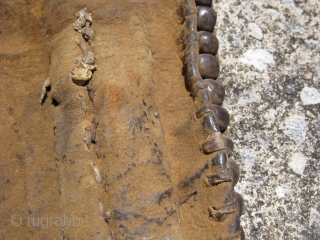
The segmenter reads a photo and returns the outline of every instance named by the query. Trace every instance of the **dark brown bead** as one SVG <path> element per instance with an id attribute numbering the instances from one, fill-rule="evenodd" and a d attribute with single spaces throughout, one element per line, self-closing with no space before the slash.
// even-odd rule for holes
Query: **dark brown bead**
<path id="1" fill-rule="evenodd" d="M 232 155 L 232 153 L 234 149 L 234 144 L 231 138 L 227 136 L 224 135 L 225 145 L 226 145 L 226 149 L 228 156 Z"/>
<path id="2" fill-rule="evenodd" d="M 211 79 L 215 79 L 218 77 L 220 68 L 218 60 L 213 56 L 209 54 L 200 54 L 198 58 L 199 70 L 201 75 L 203 79 L 207 78 Z"/>
<path id="3" fill-rule="evenodd" d="M 243 207 L 243 199 L 241 195 L 242 194 L 240 194 L 236 192 L 234 192 L 234 200 L 236 203 L 239 213 L 240 217 L 242 215 Z"/>
<path id="4" fill-rule="evenodd" d="M 197 5 L 206 6 L 211 7 L 212 1 L 213 0 L 197 0 L 195 1 Z"/>
<path id="5" fill-rule="evenodd" d="M 204 82 L 209 86 L 207 87 L 210 94 L 211 99 L 213 104 L 220 105 L 222 104 L 225 96 L 225 90 L 223 86 L 218 81 L 211 79 L 205 79 Z"/>
<path id="6" fill-rule="evenodd" d="M 197 7 L 198 11 L 198 18 L 197 25 L 198 31 L 205 31 L 212 32 L 214 29 L 216 23 L 217 15 L 215 11 L 210 7 L 203 6 L 199 6 Z"/>
<path id="7" fill-rule="evenodd" d="M 201 103 L 204 104 L 209 104 L 211 99 L 210 100 L 209 92 L 206 90 L 202 90 L 201 99 Z"/>
<path id="8" fill-rule="evenodd" d="M 239 215 L 235 215 L 229 229 L 229 232 L 234 233 L 240 232 L 240 217 Z"/>
<path id="9" fill-rule="evenodd" d="M 217 38 L 210 32 L 204 31 L 200 31 L 199 33 L 198 31 L 199 41 L 199 52 L 201 53 L 205 53 L 215 55 L 217 54 L 219 47 L 219 43 Z"/>
<path id="10" fill-rule="evenodd" d="M 203 127 L 206 132 L 211 133 L 215 132 L 219 132 L 219 129 L 218 124 L 214 116 L 213 117 L 211 112 L 211 114 L 209 113 L 208 115 L 208 113 L 204 115 L 203 120 Z"/>
<path id="11" fill-rule="evenodd" d="M 200 89 L 195 93 L 194 98 L 195 102 L 194 102 L 196 107 L 199 108 L 200 108 L 205 105 L 209 105 L 211 104 L 211 100 L 208 92 L 207 89 Z M 195 79 L 194 77 L 193 79 Z"/>
<path id="12" fill-rule="evenodd" d="M 215 167 L 215 166 L 219 167 L 223 169 L 226 169 L 227 157 L 225 152 L 220 152 L 222 153 L 219 153 L 216 157 L 212 159 L 212 166 Z"/>
<path id="13" fill-rule="evenodd" d="M 232 180 L 232 187 L 233 187 L 238 183 L 240 175 L 238 163 L 237 165 L 234 161 L 230 160 L 229 161 L 229 170 Z"/>
<path id="14" fill-rule="evenodd" d="M 219 125 L 220 130 L 222 131 L 226 130 L 229 124 L 230 120 L 230 116 L 226 109 L 223 108 L 223 107 L 216 105 L 213 106 L 215 113 L 216 119 Z"/>

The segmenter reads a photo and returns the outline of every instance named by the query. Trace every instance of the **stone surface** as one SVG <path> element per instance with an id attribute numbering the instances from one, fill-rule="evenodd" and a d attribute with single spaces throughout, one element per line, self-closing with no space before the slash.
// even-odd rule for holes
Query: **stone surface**
<path id="1" fill-rule="evenodd" d="M 320 154 L 319 137 L 320 129 L 319 120 L 320 104 L 304 105 L 299 93 L 306 87 L 320 90 L 320 62 L 318 44 L 320 31 L 318 26 L 319 20 L 320 1 L 269 0 L 265 1 L 250 1 L 222 0 L 215 1 L 213 5 L 218 16 L 216 29 L 220 43 L 219 55 L 220 59 L 220 78 L 226 89 L 226 95 L 224 105 L 231 115 L 231 124 L 230 134 L 235 144 L 235 161 L 240 164 L 241 174 L 239 184 L 235 186 L 237 191 L 243 194 L 245 205 L 244 214 L 241 218 L 241 223 L 248 239 L 320 239 L 319 214 L 320 210 L 319 183 L 319 164 Z M 254 66 L 252 54 L 245 57 L 245 52 L 254 53 L 258 49 L 262 49 L 273 57 L 274 64 L 266 63 Z M 302 154 L 307 161 L 301 176 L 303 160 L 297 174 L 293 169 L 292 155 L 296 153 Z M 261 29 L 264 35 L 262 40 L 255 39 L 249 35 L 249 31 L 247 27 L 250 22 L 256 23 Z M 242 43 L 242 47 L 238 47 L 240 38 Z M 257 54 L 258 60 L 263 59 Z"/>

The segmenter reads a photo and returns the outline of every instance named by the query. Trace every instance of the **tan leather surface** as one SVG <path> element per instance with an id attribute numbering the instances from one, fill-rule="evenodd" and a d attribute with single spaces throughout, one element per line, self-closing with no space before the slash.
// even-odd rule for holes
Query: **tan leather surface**
<path id="1" fill-rule="evenodd" d="M 0 209 L 1 213 L 0 228 L 0 239 L 112 239 L 112 230 L 119 239 L 216 239 L 229 236 L 229 226 L 232 220 L 232 214 L 223 222 L 217 222 L 210 216 L 209 205 L 222 205 L 231 183 L 224 183 L 214 187 L 205 185 L 205 179 L 212 171 L 209 167 L 214 154 L 204 155 L 200 148 L 205 135 L 195 116 L 196 109 L 192 98 L 186 89 L 183 68 L 181 1 L 173 1 L 119 1 L 37 1 L 1 3 L 2 21 L 6 23 L 1 30 L 0 56 L 1 68 L 1 112 L 0 143 L 1 151 L 0 172 L 1 188 Z M 93 74 L 91 85 L 95 89 L 94 102 L 90 101 L 86 88 L 73 83 L 69 74 L 70 69 L 76 66 L 72 59 L 82 59 L 82 53 L 75 40 L 82 35 L 73 30 L 72 25 L 75 19 L 75 13 L 86 6 L 93 16 L 92 29 L 96 32 L 91 46 L 86 45 L 96 56 L 97 69 Z M 96 115 L 99 120 L 96 143 L 86 146 L 86 131 L 92 131 L 92 119 Z M 45 102 L 41 107 L 39 101 L 42 83 L 49 76 L 51 80 L 51 89 Z M 80 226 L 60 226 L 57 220 L 64 217 L 81 219 Z M 199 190 L 197 201 L 192 208 L 193 196 L 178 208 L 177 202 L 194 190 Z M 110 224 L 105 221 L 99 210 L 99 201 L 112 212 Z M 20 214 L 22 221 L 19 227 L 12 223 L 13 214 Z M 102 182 L 97 183 L 93 166 L 100 168 Z M 56 107 L 51 103 L 53 97 Z"/>

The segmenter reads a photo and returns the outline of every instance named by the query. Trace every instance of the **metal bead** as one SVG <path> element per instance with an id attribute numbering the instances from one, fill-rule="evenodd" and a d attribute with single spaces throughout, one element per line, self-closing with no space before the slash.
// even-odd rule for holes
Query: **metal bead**
<path id="1" fill-rule="evenodd" d="M 240 230 L 240 217 L 239 215 L 235 215 L 229 229 L 229 232 L 234 233 L 239 232 Z"/>
<path id="2" fill-rule="evenodd" d="M 220 130 L 222 131 L 226 130 L 229 124 L 230 120 L 230 116 L 226 109 L 223 108 L 223 107 L 216 105 L 214 105 L 213 108 L 215 111 L 215 113 L 216 119 L 219 125 Z"/>
<path id="3" fill-rule="evenodd" d="M 217 54 L 219 48 L 219 44 L 218 40 L 212 33 L 205 31 L 200 31 L 199 33 L 198 31 L 199 41 L 199 52 L 201 53 L 205 53 L 215 55 Z"/>
<path id="4" fill-rule="evenodd" d="M 216 23 L 217 15 L 215 11 L 210 7 L 203 6 L 199 6 L 197 7 L 198 11 L 198 18 L 197 25 L 198 31 L 205 31 L 212 32 L 214 29 Z"/>
<path id="5" fill-rule="evenodd" d="M 205 104 L 208 103 L 206 104 L 210 103 L 210 99 L 211 101 L 209 94 L 210 93 L 206 90 L 203 90 L 202 93 L 201 103 Z"/>
<path id="6" fill-rule="evenodd" d="M 207 83 L 208 87 L 207 88 L 210 94 L 211 99 L 213 104 L 220 105 L 222 104 L 225 96 L 225 90 L 221 83 L 218 82 L 218 81 L 211 79 L 205 79 L 204 82 Z"/>
<path id="7" fill-rule="evenodd" d="M 231 175 L 232 181 L 232 187 L 233 187 L 238 183 L 240 175 L 238 163 L 237 165 L 234 161 L 230 160 L 229 161 L 229 171 Z"/>
<path id="8" fill-rule="evenodd" d="M 213 0 L 197 0 L 195 1 L 197 5 L 206 6 L 211 7 L 212 1 Z"/>
<path id="9" fill-rule="evenodd" d="M 215 79 L 218 77 L 220 68 L 218 60 L 213 56 L 209 54 L 200 54 L 198 58 L 199 70 L 201 75 L 203 79 L 207 78 L 211 79 Z"/>
<path id="10" fill-rule="evenodd" d="M 241 195 L 242 194 L 240 194 L 236 192 L 234 192 L 234 200 L 236 203 L 239 213 L 240 217 L 242 215 L 243 209 L 243 199 Z"/>
<path id="11" fill-rule="evenodd" d="M 211 116 L 213 115 L 209 113 L 209 115 L 207 112 L 203 118 L 203 122 L 202 122 L 204 130 L 209 133 L 218 132 L 219 132 L 219 129 L 218 124 L 214 116 Z"/>
<path id="12" fill-rule="evenodd" d="M 226 169 L 227 157 L 225 152 L 220 152 L 222 153 L 219 153 L 216 157 L 212 159 L 212 166 L 217 166 L 223 169 Z"/>
<path id="13" fill-rule="evenodd" d="M 234 144 L 231 138 L 227 136 L 224 135 L 225 145 L 226 145 L 226 149 L 228 156 L 232 155 L 232 153 L 234 149 Z"/>

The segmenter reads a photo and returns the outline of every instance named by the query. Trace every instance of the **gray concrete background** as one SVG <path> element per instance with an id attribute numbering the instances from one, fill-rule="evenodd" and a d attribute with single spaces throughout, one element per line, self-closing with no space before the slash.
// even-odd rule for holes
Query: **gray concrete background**
<path id="1" fill-rule="evenodd" d="M 253 0 L 249 1 L 231 0 L 213 0 L 213 6 L 218 15 L 217 34 L 220 44 L 219 50 L 221 69 L 220 77 L 226 87 L 227 95 L 224 105 L 232 115 L 231 135 L 235 143 L 234 159 L 240 164 L 241 176 L 236 190 L 243 195 L 245 202 L 244 213 L 241 220 L 247 239 L 320 239 L 319 163 L 320 110 L 320 15 L 320 0 Z"/>

